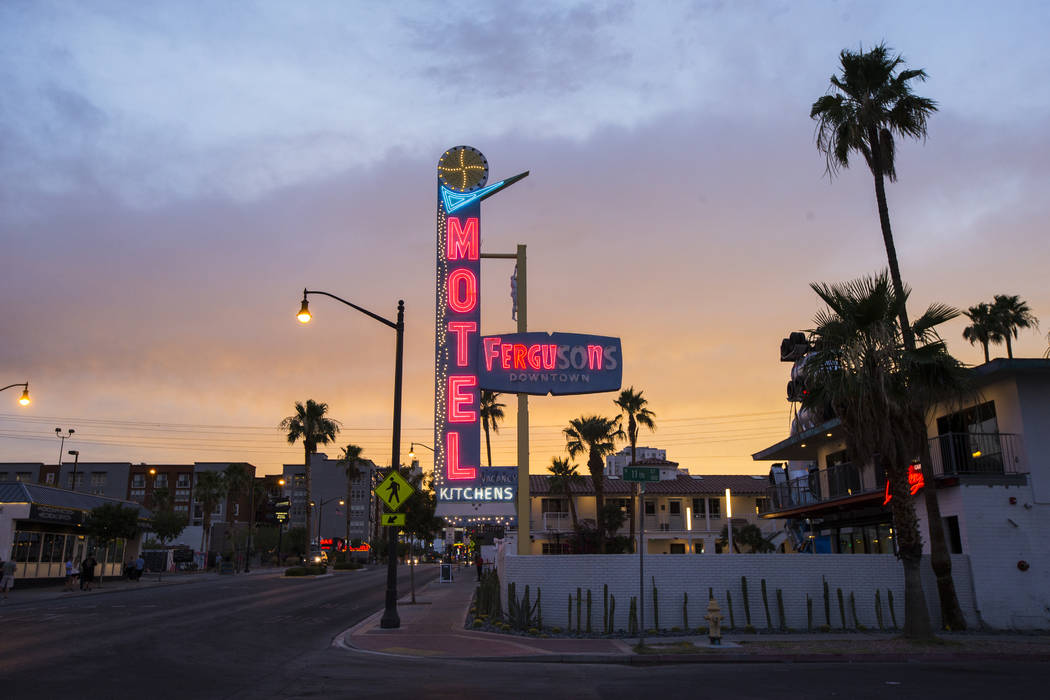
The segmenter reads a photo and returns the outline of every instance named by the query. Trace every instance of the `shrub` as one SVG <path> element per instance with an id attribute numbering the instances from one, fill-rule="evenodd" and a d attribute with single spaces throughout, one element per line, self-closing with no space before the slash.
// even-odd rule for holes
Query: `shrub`
<path id="1" fill-rule="evenodd" d="M 559 634 L 563 632 L 562 628 L 558 627 L 553 627 L 551 631 L 555 634 Z"/>
<path id="2" fill-rule="evenodd" d="M 756 629 L 751 625 L 749 624 L 744 627 L 744 633 L 751 634 L 756 634 Z"/>
<path id="3" fill-rule="evenodd" d="M 476 618 L 473 622 L 473 627 L 478 628 L 482 626 L 484 622 L 480 619 Z"/>
<path id="4" fill-rule="evenodd" d="M 819 632 L 824 633 L 829 633 L 831 630 L 831 626 L 827 624 L 822 624 L 818 629 Z"/>
<path id="5" fill-rule="evenodd" d="M 334 564 L 333 567 L 334 570 L 358 570 L 362 568 L 362 564 L 358 562 L 351 561 L 349 562 L 345 561 L 341 561 Z"/>

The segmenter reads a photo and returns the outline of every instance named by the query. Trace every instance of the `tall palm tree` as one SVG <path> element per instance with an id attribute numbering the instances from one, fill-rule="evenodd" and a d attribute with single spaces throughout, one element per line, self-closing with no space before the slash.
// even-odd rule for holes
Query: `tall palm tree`
<path id="1" fill-rule="evenodd" d="M 285 431 L 288 443 L 292 444 L 302 439 L 305 454 L 304 461 L 304 473 L 306 493 L 306 532 L 311 534 L 311 512 L 312 486 L 310 456 L 317 451 L 317 445 L 326 444 L 334 440 L 341 426 L 339 421 L 327 417 L 328 405 L 308 399 L 306 403 L 295 402 L 295 414 L 282 419 L 278 429 Z"/>
<path id="2" fill-rule="evenodd" d="M 492 432 L 498 434 L 498 426 L 505 418 L 504 410 L 505 404 L 498 402 L 500 393 L 482 389 L 480 397 L 480 416 L 485 433 L 488 462 L 488 467 L 492 466 L 490 439 L 490 427 Z"/>
<path id="3" fill-rule="evenodd" d="M 352 498 L 352 486 L 354 481 L 360 478 L 363 473 L 361 467 L 363 448 L 353 444 L 348 444 L 342 451 L 338 463 L 344 466 L 347 479 L 347 490 L 345 502 L 346 530 L 345 543 L 349 547 L 350 537 L 350 518 Z"/>
<path id="4" fill-rule="evenodd" d="M 562 429 L 567 441 L 567 450 L 570 457 L 575 457 L 583 453 L 589 454 L 587 464 L 595 490 L 597 535 L 600 553 L 605 554 L 605 534 L 602 514 L 604 510 L 604 458 L 615 451 L 615 440 L 625 437 L 620 425 L 620 417 L 610 418 L 594 415 L 579 417 L 570 421 L 569 427 Z"/>
<path id="5" fill-rule="evenodd" d="M 577 466 L 566 459 L 554 457 L 548 471 L 552 474 L 549 478 L 551 492 L 565 494 L 568 500 L 572 524 L 573 532 L 578 532 L 578 522 L 574 496 L 572 490 L 572 485 L 581 478 L 577 470 Z"/>
<path id="6" fill-rule="evenodd" d="M 248 494 L 254 479 L 251 466 L 244 463 L 230 463 L 222 473 L 226 486 L 228 500 L 232 503 L 236 501 L 242 496 Z M 227 511 L 228 534 L 232 536 L 234 519 L 234 508 L 228 506 Z"/>
<path id="7" fill-rule="evenodd" d="M 996 328 L 992 314 L 992 309 L 990 304 L 983 302 L 969 308 L 964 314 L 972 322 L 963 331 L 963 338 L 972 344 L 981 343 L 983 350 L 985 363 L 989 362 L 989 344 L 1002 342 L 1003 338 Z"/>
<path id="8" fill-rule="evenodd" d="M 655 432 L 654 413 L 647 406 L 647 401 L 642 395 L 642 391 L 635 392 L 632 386 L 620 392 L 619 396 L 614 402 L 621 410 L 621 415 L 626 415 L 628 419 L 627 435 L 631 450 L 631 463 L 636 464 L 636 449 L 639 427 L 643 426 Z M 635 500 L 633 496 L 630 500 L 629 516 L 630 520 L 630 546 L 633 553 L 635 545 Z M 632 483 L 632 493 L 637 486 Z"/>
<path id="9" fill-rule="evenodd" d="M 1005 341 L 1009 358 L 1013 359 L 1011 338 L 1017 338 L 1019 329 L 1038 328 L 1038 320 L 1032 313 L 1026 302 L 1020 299 L 1019 295 L 995 295 L 991 307 L 992 323 Z"/>
<path id="10" fill-rule="evenodd" d="M 921 345 L 910 351 L 904 344 L 898 316 L 905 299 L 896 295 L 885 273 L 839 285 L 816 284 L 810 285 L 828 307 L 815 318 L 816 327 L 811 333 L 815 356 L 807 365 L 805 407 L 817 410 L 829 406 L 841 421 L 854 460 L 884 468 L 888 478 L 895 535 L 905 574 L 905 636 L 920 638 L 933 636 L 920 578 L 922 546 L 915 509 L 910 496 L 908 470 L 926 440 L 924 418 L 933 403 L 960 396 L 965 388 L 962 365 L 949 354 L 935 327 L 959 314 L 945 305 L 932 304 L 910 329 Z M 935 488 L 931 479 L 924 490 Z"/>
<path id="11" fill-rule="evenodd" d="M 203 521 L 201 550 L 206 553 L 209 551 L 209 540 L 212 515 L 216 507 L 225 500 L 227 492 L 227 485 L 222 473 L 214 471 L 202 471 L 197 474 L 194 499 L 201 504 Z"/>
<path id="12" fill-rule="evenodd" d="M 905 290 L 900 273 L 889 217 L 884 180 L 896 181 L 895 158 L 895 137 L 926 138 L 928 118 L 938 109 L 935 101 L 915 94 L 910 83 L 915 80 L 926 81 L 925 70 L 900 70 L 905 61 L 882 43 L 868 52 L 843 50 L 840 54 L 841 74 L 831 76 L 829 93 L 816 100 L 811 109 L 810 118 L 818 121 L 816 146 L 825 156 L 829 178 L 841 167 L 848 168 L 850 153 L 856 151 L 863 156 L 873 176 L 879 217 L 894 293 L 899 300 L 898 311 L 904 349 L 911 351 L 916 349 L 912 326 L 908 319 Z M 924 493 L 931 554 L 931 564 L 936 576 L 943 623 L 953 629 L 966 629 L 951 575 L 951 562 L 935 489 L 925 489 Z M 924 437 L 920 451 L 920 460 L 924 481 L 933 483 L 932 465 L 923 417 L 917 417 Z"/>

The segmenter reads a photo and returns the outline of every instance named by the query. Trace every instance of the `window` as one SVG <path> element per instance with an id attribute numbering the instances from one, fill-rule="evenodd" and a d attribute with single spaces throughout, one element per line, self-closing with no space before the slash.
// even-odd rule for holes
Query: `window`
<path id="1" fill-rule="evenodd" d="M 234 517 L 238 517 L 240 515 L 239 510 L 239 503 L 235 503 L 233 506 L 233 513 Z"/>
<path id="2" fill-rule="evenodd" d="M 721 499 L 717 498 L 707 498 L 708 513 L 711 518 L 720 518 L 721 507 Z"/>
<path id="3" fill-rule="evenodd" d="M 646 500 L 644 506 L 645 511 L 645 515 L 655 515 L 655 501 L 650 500 Z"/>
<path id="4" fill-rule="evenodd" d="M 102 495 L 105 489 L 107 478 L 106 472 L 91 472 L 91 492 L 95 495 Z"/>
<path id="5" fill-rule="evenodd" d="M 55 480 L 56 474 L 53 472 L 46 473 L 45 482 L 48 485 L 55 485 Z"/>
<path id="6" fill-rule="evenodd" d="M 676 500 L 669 501 L 669 515 L 681 515 L 681 502 Z"/>
<path id="7" fill-rule="evenodd" d="M 7 481 L 8 479 L 8 472 L 0 472 L 0 481 Z"/>
<path id="8" fill-rule="evenodd" d="M 145 474 L 134 474 L 132 477 L 132 483 L 131 485 L 132 489 L 141 489 L 145 488 Z"/>
<path id="9" fill-rule="evenodd" d="M 16 481 L 28 483 L 32 481 L 32 472 L 16 472 Z"/>
<path id="10" fill-rule="evenodd" d="M 67 488 L 73 490 L 79 490 L 83 487 L 84 475 L 82 471 L 75 474 L 69 474 L 67 478 Z M 75 483 L 74 480 L 74 475 L 75 477 Z"/>
<path id="11" fill-rule="evenodd" d="M 566 503 L 563 499 L 557 498 L 543 498 L 541 501 L 541 513 L 563 513 L 568 512 Z"/>
<path id="12" fill-rule="evenodd" d="M 759 514 L 769 512 L 771 508 L 771 503 L 769 497 L 759 497 L 755 499 L 755 508 L 756 514 Z"/>
<path id="13" fill-rule="evenodd" d="M 612 498 L 614 499 L 606 499 L 606 503 L 617 506 L 624 512 L 629 512 L 630 508 L 630 499 Z"/>
<path id="14" fill-rule="evenodd" d="M 994 402 L 987 402 L 937 419 L 938 439 L 944 473 L 1004 473 L 1004 465 L 998 425 Z"/>
<path id="15" fill-rule="evenodd" d="M 190 474 L 186 473 L 180 473 L 177 475 L 176 488 L 179 489 L 190 489 Z"/>
<path id="16" fill-rule="evenodd" d="M 167 488 L 168 483 L 167 474 L 157 474 L 154 479 L 154 488 Z"/>
<path id="17" fill-rule="evenodd" d="M 692 514 L 693 518 L 704 518 L 704 503 L 705 499 L 701 498 L 692 498 Z"/>

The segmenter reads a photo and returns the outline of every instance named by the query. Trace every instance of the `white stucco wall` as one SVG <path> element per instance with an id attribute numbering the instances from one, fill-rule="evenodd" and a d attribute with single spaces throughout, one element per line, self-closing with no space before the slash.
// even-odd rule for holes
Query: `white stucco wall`
<path id="1" fill-rule="evenodd" d="M 658 590 L 660 628 L 683 627 L 683 593 L 688 593 L 689 627 L 704 626 L 709 586 L 713 591 L 728 622 L 727 589 L 730 595 L 737 629 L 746 625 L 740 577 L 747 576 L 752 625 L 758 630 L 767 627 L 761 593 L 761 579 L 766 579 L 770 613 L 774 628 L 779 624 L 775 590 L 782 589 L 787 627 L 801 631 L 807 628 L 806 595 L 813 599 L 813 626 L 824 624 L 823 582 L 826 578 L 830 589 L 831 627 L 838 629 L 841 624 L 836 590 L 843 590 L 848 628 L 854 628 L 848 594 L 854 594 L 858 619 L 863 626 L 878 629 L 874 592 L 879 589 L 884 623 L 889 628 L 892 619 L 888 606 L 888 591 L 892 591 L 898 623 L 903 624 L 903 569 L 894 555 L 764 555 L 744 554 L 721 556 L 654 556 L 645 560 L 645 616 L 647 629 L 653 627 L 652 582 L 654 576 Z M 614 628 L 626 630 L 631 596 L 638 596 L 639 580 L 638 556 L 629 555 L 516 556 L 508 553 L 502 560 L 500 576 L 505 598 L 507 583 L 514 581 L 519 597 L 528 583 L 533 601 L 538 587 L 542 593 L 544 625 L 565 627 L 569 595 L 573 596 L 573 628 L 575 624 L 575 599 L 577 588 L 592 590 L 592 627 L 597 631 L 602 625 L 604 583 L 616 600 Z M 953 556 L 958 594 L 969 624 L 977 624 L 966 556 Z M 932 571 L 924 561 L 924 587 L 932 621 L 939 623 L 939 611 Z"/>

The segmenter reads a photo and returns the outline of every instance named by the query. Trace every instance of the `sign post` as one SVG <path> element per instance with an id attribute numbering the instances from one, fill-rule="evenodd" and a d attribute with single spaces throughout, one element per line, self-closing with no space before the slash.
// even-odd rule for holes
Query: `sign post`
<path id="1" fill-rule="evenodd" d="M 639 483 L 638 509 L 639 517 L 639 541 L 638 545 L 639 557 L 639 646 L 644 646 L 645 633 L 644 600 L 644 550 L 645 512 L 644 503 L 645 483 L 659 481 L 659 475 L 660 471 L 658 467 L 640 466 L 628 466 L 624 468 L 623 479 L 627 481 Z"/>

